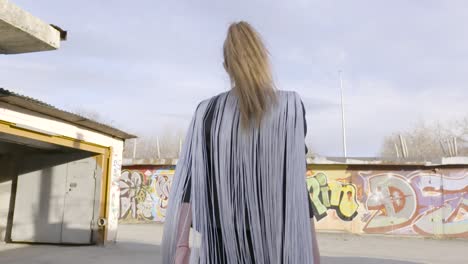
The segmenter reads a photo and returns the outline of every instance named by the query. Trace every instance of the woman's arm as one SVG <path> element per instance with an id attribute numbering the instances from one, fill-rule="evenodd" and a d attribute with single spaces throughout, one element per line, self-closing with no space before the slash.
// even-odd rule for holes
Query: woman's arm
<path id="1" fill-rule="evenodd" d="M 190 253 L 189 242 L 191 222 L 192 222 L 191 208 L 189 203 L 182 203 L 180 209 L 180 214 L 177 235 L 177 242 L 175 258 L 175 264 L 188 264 L 190 259 Z"/>
<path id="2" fill-rule="evenodd" d="M 320 254 L 318 246 L 318 243 L 316 235 L 315 228 L 314 219 L 312 218 L 310 219 L 311 223 L 311 232 L 313 248 L 312 247 L 313 252 L 314 264 L 320 264 Z"/>

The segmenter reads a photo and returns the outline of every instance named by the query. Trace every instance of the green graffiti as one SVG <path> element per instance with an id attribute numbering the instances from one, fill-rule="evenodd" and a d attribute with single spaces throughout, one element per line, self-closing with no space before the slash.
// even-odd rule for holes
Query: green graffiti
<path id="1" fill-rule="evenodd" d="M 318 220 L 326 216 L 328 208 L 321 202 L 319 196 L 321 192 L 320 185 L 320 184 L 316 178 L 308 178 L 307 181 L 308 188 L 309 190 L 309 194 L 312 201 L 314 212 L 314 214 Z"/>
<path id="2" fill-rule="evenodd" d="M 329 183 L 325 173 L 320 172 L 311 177 L 307 177 L 306 180 L 313 207 L 314 215 L 318 221 L 326 216 L 327 216 L 327 211 L 331 209 L 335 210 L 339 218 L 345 221 L 350 221 L 357 216 L 357 210 L 359 206 L 356 195 L 356 187 L 352 184 L 347 184 L 334 181 Z"/>

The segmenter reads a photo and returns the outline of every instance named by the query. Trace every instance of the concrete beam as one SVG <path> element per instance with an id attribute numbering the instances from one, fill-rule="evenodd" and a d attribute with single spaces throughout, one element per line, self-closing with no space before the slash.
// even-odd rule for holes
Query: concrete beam
<path id="1" fill-rule="evenodd" d="M 32 52 L 52 50 L 60 48 L 61 32 L 55 28 L 36 17 L 35 17 L 7 0 L 0 0 L 0 54 L 12 54 Z"/>

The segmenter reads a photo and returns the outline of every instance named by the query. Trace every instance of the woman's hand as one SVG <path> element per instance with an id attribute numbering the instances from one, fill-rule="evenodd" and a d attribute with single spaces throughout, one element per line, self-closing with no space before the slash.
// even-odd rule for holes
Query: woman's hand
<path id="1" fill-rule="evenodd" d="M 175 257 L 175 261 L 174 264 L 188 264 L 190 260 L 190 253 L 191 251 L 187 243 L 187 246 L 177 246 Z"/>
<path id="2" fill-rule="evenodd" d="M 320 256 L 317 239 L 316 236 L 314 221 L 313 217 L 312 219 L 311 217 L 311 231 L 313 247 L 312 249 L 313 253 L 314 264 L 320 264 Z"/>
<path id="3" fill-rule="evenodd" d="M 176 252 L 175 257 L 175 264 L 189 264 L 191 249 L 190 251 L 189 244 L 190 228 L 192 220 L 191 208 L 189 203 L 182 203 L 180 209 L 178 229 L 177 242 Z"/>

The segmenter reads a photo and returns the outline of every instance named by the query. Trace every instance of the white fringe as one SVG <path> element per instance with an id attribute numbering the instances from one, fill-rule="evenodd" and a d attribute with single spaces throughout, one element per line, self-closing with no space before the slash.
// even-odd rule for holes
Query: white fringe
<path id="1" fill-rule="evenodd" d="M 174 260 L 180 223 L 186 220 L 187 213 L 181 212 L 184 192 L 191 181 L 191 194 L 192 224 L 199 234 L 200 243 L 199 248 L 192 248 L 190 263 L 214 263 L 221 254 L 226 257 L 225 263 L 252 263 L 252 258 L 257 263 L 293 263 L 313 263 L 312 241 L 305 180 L 306 169 L 304 147 L 304 132 L 303 111 L 300 97 L 294 92 L 278 91 L 278 99 L 276 105 L 265 115 L 259 128 L 253 127 L 247 130 L 240 128 L 238 102 L 236 96 L 231 92 L 224 93 L 200 104 L 190 125 L 173 181 L 166 218 L 162 250 L 163 264 L 173 264 Z M 211 152 L 207 154 L 207 144 L 205 137 L 205 129 L 210 129 Z M 211 127 L 204 127 L 204 121 L 211 110 L 213 114 Z M 219 208 L 219 223 L 215 222 L 214 204 L 217 200 Z M 249 247 L 247 238 L 249 231 L 252 242 L 253 253 Z M 207 175 L 211 175 L 216 185 L 209 187 L 209 180 Z M 218 228 L 222 233 L 222 241 L 216 240 Z M 218 252 L 217 248 L 224 248 L 224 252 Z M 211 171 L 207 164 L 211 160 Z M 218 192 L 212 191 L 215 186 Z"/>

